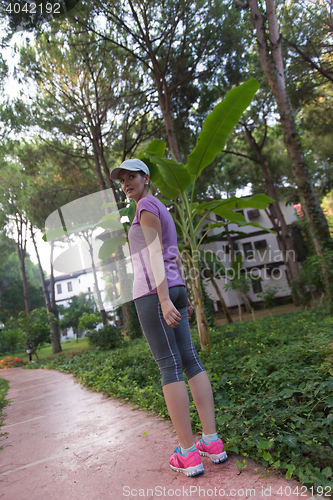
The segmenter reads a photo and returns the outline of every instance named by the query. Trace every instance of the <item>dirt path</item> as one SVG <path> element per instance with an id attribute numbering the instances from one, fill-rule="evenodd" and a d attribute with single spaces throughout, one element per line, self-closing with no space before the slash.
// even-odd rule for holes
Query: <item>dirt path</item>
<path id="1" fill-rule="evenodd" d="M 53 370 L 12 368 L 0 371 L 0 377 L 8 380 L 10 384 L 7 397 L 12 403 L 5 408 L 6 415 L 0 441 L 0 500 L 112 500 L 144 498 L 152 500 L 157 498 L 234 499 L 244 499 L 248 498 L 278 500 L 302 500 L 312 496 L 307 490 L 294 480 L 286 480 L 281 474 L 274 472 L 270 474 L 250 460 L 240 475 L 236 463 L 237 458 L 243 460 L 234 453 L 229 453 L 229 460 L 216 466 L 208 458 L 203 458 L 205 473 L 192 478 L 171 470 L 168 463 L 170 455 L 178 443 L 171 423 L 136 409 L 132 409 L 132 405 L 109 398 L 88 389 L 75 382 L 74 376 Z"/>

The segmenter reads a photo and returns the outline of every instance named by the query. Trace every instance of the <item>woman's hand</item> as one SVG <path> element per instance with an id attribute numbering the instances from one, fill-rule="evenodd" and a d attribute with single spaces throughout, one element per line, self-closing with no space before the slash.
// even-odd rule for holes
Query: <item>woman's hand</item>
<path id="1" fill-rule="evenodd" d="M 178 326 L 181 320 L 181 315 L 172 302 L 170 298 L 165 300 L 161 303 L 161 305 L 163 316 L 166 322 L 170 327 L 175 328 Z"/>
<path id="2" fill-rule="evenodd" d="M 193 306 L 191 304 L 189 299 L 188 298 L 187 307 L 188 314 L 188 318 L 189 320 L 194 310 Z"/>

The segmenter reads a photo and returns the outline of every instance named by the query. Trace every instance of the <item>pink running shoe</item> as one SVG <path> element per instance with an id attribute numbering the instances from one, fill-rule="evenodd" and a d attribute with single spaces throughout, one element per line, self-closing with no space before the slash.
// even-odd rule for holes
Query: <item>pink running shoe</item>
<path id="1" fill-rule="evenodd" d="M 186 455 L 182 455 L 180 445 L 174 451 L 169 460 L 170 466 L 174 471 L 181 472 L 188 476 L 194 476 L 204 472 L 204 468 L 198 450 L 190 451 Z"/>
<path id="2" fill-rule="evenodd" d="M 223 453 L 223 442 L 219 439 L 212 441 L 207 445 L 201 438 L 196 444 L 196 446 L 200 454 L 200 455 L 209 457 L 213 463 L 218 463 L 223 462 L 228 459 L 227 453 L 224 451 Z"/>

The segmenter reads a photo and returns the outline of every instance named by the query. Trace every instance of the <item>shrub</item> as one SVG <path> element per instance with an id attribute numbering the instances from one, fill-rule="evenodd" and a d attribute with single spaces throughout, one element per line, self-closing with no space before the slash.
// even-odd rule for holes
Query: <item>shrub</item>
<path id="1" fill-rule="evenodd" d="M 130 316 L 130 322 L 126 325 L 126 329 L 125 333 L 132 340 L 136 338 L 142 337 L 142 333 L 140 324 L 135 305 L 134 301 L 129 302 Z M 119 317 L 121 325 L 124 325 L 123 310 L 123 306 L 121 305 L 115 310 L 115 314 Z"/>
<path id="2" fill-rule="evenodd" d="M 5 353 L 14 353 L 24 346 L 24 335 L 23 331 L 19 328 L 14 326 L 9 325 L 0 332 L 0 352 Z"/>
<path id="3" fill-rule="evenodd" d="M 271 311 L 275 304 L 275 298 L 279 290 L 279 286 L 270 285 L 266 285 L 261 293 L 258 293 L 257 296 L 263 300 L 264 307 L 269 309 Z"/>
<path id="4" fill-rule="evenodd" d="M 15 367 L 19 367 L 25 365 L 25 362 L 21 359 L 16 357 L 14 358 L 10 356 L 8 356 L 0 360 L 0 369 L 7 369 Z"/>
<path id="5" fill-rule="evenodd" d="M 119 346 L 123 341 L 123 337 L 120 329 L 110 324 L 107 324 L 99 329 L 91 331 L 92 332 L 87 332 L 87 337 L 89 341 L 89 344 L 95 347 L 99 347 L 101 349 L 106 350 L 113 349 Z"/>
<path id="6" fill-rule="evenodd" d="M 78 324 L 78 329 L 81 330 L 89 330 L 95 328 L 100 322 L 101 324 L 101 316 L 95 313 L 90 314 L 86 312 L 85 311 L 79 319 Z"/>
<path id="7" fill-rule="evenodd" d="M 37 349 L 43 346 L 43 344 L 51 342 L 50 334 L 50 330 L 46 308 L 44 306 L 43 308 L 35 309 L 30 312 L 28 317 L 25 312 L 20 312 L 17 319 L 16 318 L 17 325 L 25 334 L 24 341 L 26 345 L 30 345 L 33 349 L 35 354 Z"/>

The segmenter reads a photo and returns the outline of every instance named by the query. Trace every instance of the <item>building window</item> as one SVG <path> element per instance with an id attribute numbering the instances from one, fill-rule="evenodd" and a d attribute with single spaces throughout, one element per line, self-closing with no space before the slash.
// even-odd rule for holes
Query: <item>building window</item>
<path id="1" fill-rule="evenodd" d="M 254 293 L 260 293 L 262 290 L 261 281 L 258 279 L 252 279 L 252 289 Z"/>
<path id="2" fill-rule="evenodd" d="M 57 293 L 60 294 L 62 293 L 62 289 L 61 284 L 57 284 Z"/>
<path id="3" fill-rule="evenodd" d="M 248 210 L 247 212 L 247 216 L 249 220 L 251 220 L 259 217 L 260 215 L 260 213 L 258 209 L 251 209 L 253 210 Z"/>
<path id="4" fill-rule="evenodd" d="M 254 242 L 254 245 L 257 250 L 259 250 L 263 249 L 267 247 L 267 242 L 264 238 L 264 240 L 259 240 Z"/>
<path id="5" fill-rule="evenodd" d="M 91 290 L 90 286 L 89 288 L 88 286 L 88 292 L 92 291 Z"/>
<path id="6" fill-rule="evenodd" d="M 81 283 L 80 279 L 78 280 L 79 284 Z"/>
<path id="7" fill-rule="evenodd" d="M 244 243 L 243 246 L 245 258 L 249 259 L 252 258 L 253 258 L 253 251 L 251 242 L 247 242 L 249 243 Z"/>
<path id="8" fill-rule="evenodd" d="M 216 214 L 216 221 L 218 222 L 225 221 L 225 219 L 220 216 L 221 215 Z"/>
<path id="9" fill-rule="evenodd" d="M 230 253 L 230 249 L 229 245 L 225 245 L 223 248 L 225 254 L 229 254 Z"/>
<path id="10" fill-rule="evenodd" d="M 68 288 L 68 292 L 71 292 L 73 290 L 72 287 L 72 282 L 68 282 L 67 284 Z"/>

